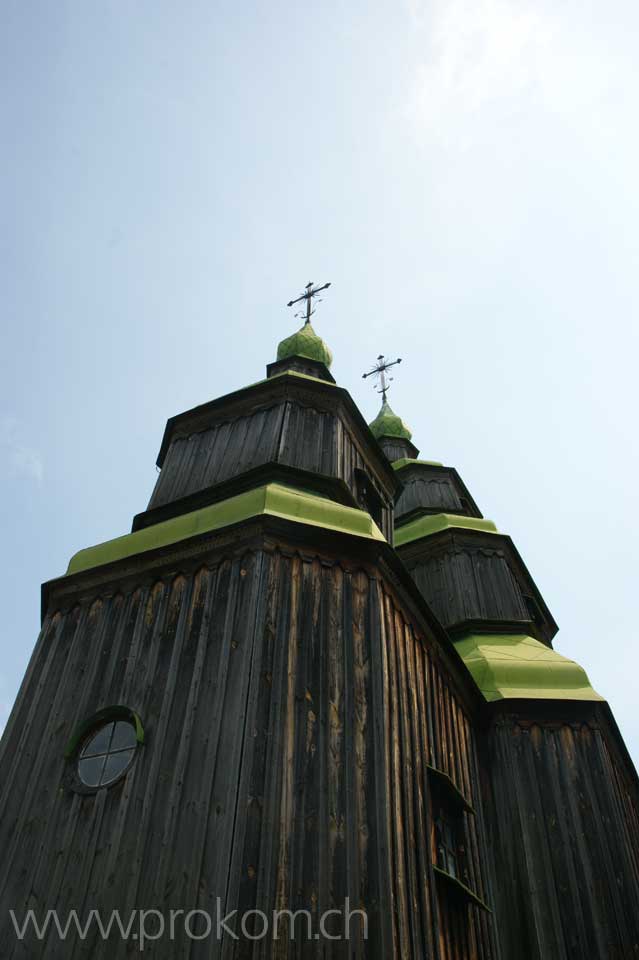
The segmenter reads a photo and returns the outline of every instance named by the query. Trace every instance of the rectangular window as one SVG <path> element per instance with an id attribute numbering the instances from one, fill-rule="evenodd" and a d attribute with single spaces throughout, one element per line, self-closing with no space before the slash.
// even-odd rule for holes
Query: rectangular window
<path id="1" fill-rule="evenodd" d="M 436 846 L 436 860 L 439 867 L 451 876 L 462 880 L 466 873 L 464 860 L 465 852 L 463 819 L 457 811 L 450 811 L 443 803 L 435 805 L 435 815 L 434 819 Z"/>
<path id="2" fill-rule="evenodd" d="M 384 502 L 378 492 L 375 488 L 369 476 L 362 469 L 356 469 L 355 473 L 357 485 L 357 497 L 360 507 L 367 512 L 368 512 L 378 527 L 382 530 Z"/>
<path id="3" fill-rule="evenodd" d="M 466 821 L 467 815 L 474 815 L 474 809 L 445 771 L 427 765 L 428 783 L 431 805 L 432 839 L 433 848 L 432 852 L 435 878 L 446 895 L 465 902 L 471 902 L 485 910 L 490 909 L 477 894 L 471 889 L 468 863 L 466 834 L 468 829 Z"/>

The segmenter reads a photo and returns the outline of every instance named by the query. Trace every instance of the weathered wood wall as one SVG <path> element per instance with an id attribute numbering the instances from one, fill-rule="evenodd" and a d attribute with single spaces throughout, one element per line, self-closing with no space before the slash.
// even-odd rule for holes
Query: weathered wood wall
<path id="1" fill-rule="evenodd" d="M 392 542 L 392 501 L 376 481 L 374 474 L 355 441 L 353 431 L 346 426 L 336 412 L 320 409 L 291 400 L 279 400 L 266 408 L 233 417 L 227 417 L 205 429 L 186 436 L 177 436 L 170 444 L 149 505 L 152 509 L 229 479 L 265 463 L 278 463 L 343 480 L 357 499 L 358 486 L 356 470 L 366 471 L 384 503 L 381 532 Z"/>
<path id="2" fill-rule="evenodd" d="M 602 713 L 608 708 L 574 704 L 571 711 L 575 719 L 551 719 L 558 706 L 538 704 L 498 715 L 485 738 L 486 769 L 486 811 L 491 811 L 489 847 L 494 857 L 496 917 L 505 956 L 536 960 L 628 960 L 639 955 L 639 824 L 636 786 L 612 740 L 611 731 Z"/>
<path id="3" fill-rule="evenodd" d="M 3 903 L 72 909 L 202 907 L 215 916 L 215 898 L 220 896 L 225 908 L 306 904 L 321 912 L 350 895 L 354 904 L 364 897 L 379 914 L 380 896 L 374 849 L 360 859 L 362 817 L 375 824 L 375 760 L 370 742 L 372 730 L 355 710 L 355 697 L 368 706 L 370 679 L 362 662 L 362 631 L 349 633 L 348 659 L 344 652 L 343 604 L 356 604 L 366 582 L 320 564 L 254 553 L 159 582 L 152 588 L 102 599 L 46 620 L 33 685 L 13 721 L 4 744 L 3 770 L 8 769 L 2 799 Z M 148 731 L 148 741 L 125 781 L 92 797 L 81 797 L 62 789 L 64 743 L 80 722 L 102 706 L 122 702 L 139 712 Z M 78 955 L 119 956 L 117 942 L 105 946 L 94 940 L 78 951 Z M 223 956 L 219 944 L 192 945 L 191 956 Z M 5 929 L 0 955 L 14 956 L 9 931 Z M 244 951 L 227 943 L 224 955 L 241 956 Z M 172 944 L 161 956 L 185 955 Z"/>
<path id="4" fill-rule="evenodd" d="M 530 621 L 530 615 L 519 586 L 503 549 L 497 548 L 462 537 L 453 535 L 445 543 L 433 544 L 431 551 L 424 547 L 419 558 L 410 558 L 410 547 L 400 550 L 400 555 L 407 555 L 406 563 L 418 587 L 440 621 L 447 627 L 470 620 L 507 621 Z"/>
<path id="5" fill-rule="evenodd" d="M 422 510 L 432 512 L 462 512 L 462 502 L 449 477 L 427 477 L 415 476 L 404 480 L 404 487 L 396 506 L 398 518 L 416 510 Z"/>
<path id="6" fill-rule="evenodd" d="M 430 866 L 432 861 L 432 827 L 426 764 L 445 772 L 477 813 L 464 815 L 468 849 L 468 884 L 483 901 L 491 901 L 481 821 L 481 805 L 474 731 L 468 716 L 459 701 L 435 648 L 421 642 L 410 623 L 387 594 L 384 599 L 384 673 L 388 711 L 386 739 L 389 755 L 387 760 L 394 908 L 394 955 L 406 957 L 439 957 L 443 960 L 467 960 L 497 957 L 491 916 L 475 906 L 457 904 L 445 891 L 436 887 Z"/>
<path id="7" fill-rule="evenodd" d="M 328 908 L 365 907 L 369 916 L 369 941 L 245 941 L 160 942 L 147 948 L 154 957 L 210 957 L 453 958 L 494 957 L 489 914 L 439 901 L 431 867 L 426 761 L 444 769 L 479 811 L 468 817 L 472 879 L 480 895 L 488 899 L 480 824 L 481 810 L 472 724 L 430 639 L 418 634 L 375 568 L 312 551 L 306 555 L 273 547 L 198 561 L 131 589 L 96 591 L 96 597 L 48 614 L 24 687 L 0 747 L 0 896 L 3 908 L 65 911 L 202 908 L 215 915 L 215 898 L 220 896 L 224 909 L 310 908 L 316 920 Z M 124 781 L 88 797 L 73 793 L 64 784 L 66 742 L 83 719 L 109 704 L 125 704 L 140 713 L 148 738 Z M 17 944 L 3 909 L 0 954 L 3 958 L 115 958 L 127 955 L 125 945 L 91 937 L 84 943 Z"/>
<path id="8" fill-rule="evenodd" d="M 403 518 L 419 513 L 436 513 L 440 512 L 465 514 L 476 517 L 482 517 L 480 512 L 454 468 L 419 464 L 402 468 L 399 474 L 403 487 L 395 505 L 395 521 L 401 523 Z"/>
<path id="9" fill-rule="evenodd" d="M 217 423 L 208 429 L 175 438 L 170 445 L 149 504 L 149 508 L 157 507 L 211 485 L 227 480 L 236 475 L 264 463 L 278 461 L 283 422 L 287 403 L 279 402 L 263 410 L 252 412 Z M 330 468 L 330 464 L 325 463 L 321 465 Z"/>

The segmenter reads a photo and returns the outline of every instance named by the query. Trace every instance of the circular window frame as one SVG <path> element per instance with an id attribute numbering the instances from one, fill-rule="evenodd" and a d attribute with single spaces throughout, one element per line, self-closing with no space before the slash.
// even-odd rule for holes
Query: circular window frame
<path id="1" fill-rule="evenodd" d="M 137 758 L 140 747 L 145 743 L 145 733 L 140 717 L 136 712 L 123 705 L 116 705 L 102 709 L 86 719 L 77 729 L 67 745 L 64 755 L 66 762 L 66 785 L 76 793 L 91 795 L 103 790 L 109 790 L 121 783 L 130 771 Z M 79 765 L 83 749 L 100 728 L 117 721 L 127 721 L 135 730 L 136 741 L 133 754 L 126 766 L 109 782 L 95 786 L 89 785 L 82 780 L 79 770 Z"/>

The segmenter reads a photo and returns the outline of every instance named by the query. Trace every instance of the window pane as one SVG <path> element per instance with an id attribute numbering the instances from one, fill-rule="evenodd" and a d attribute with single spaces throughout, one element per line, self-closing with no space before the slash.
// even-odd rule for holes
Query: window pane
<path id="1" fill-rule="evenodd" d="M 114 724 L 111 722 L 97 731 L 82 750 L 82 757 L 93 756 L 106 753 L 109 749 L 109 745 Z"/>
<path id="2" fill-rule="evenodd" d="M 137 742 L 135 728 L 127 721 L 119 721 L 115 723 L 115 728 L 110 749 L 111 752 L 135 747 Z"/>
<path id="3" fill-rule="evenodd" d="M 123 751 L 110 755 L 106 758 L 106 762 L 101 782 L 102 785 L 107 784 L 118 777 L 124 772 L 131 760 L 134 754 L 134 749 Z"/>
<path id="4" fill-rule="evenodd" d="M 105 756 L 82 759 L 79 762 L 78 769 L 80 777 L 84 784 L 90 787 L 96 787 L 100 785 L 102 778 L 105 761 Z"/>

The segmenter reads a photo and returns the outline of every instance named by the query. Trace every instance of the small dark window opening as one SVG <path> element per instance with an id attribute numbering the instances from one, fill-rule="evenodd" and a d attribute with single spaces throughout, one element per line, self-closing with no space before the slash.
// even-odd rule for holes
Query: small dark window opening
<path id="1" fill-rule="evenodd" d="M 362 509 L 368 512 L 378 527 L 382 528 L 384 503 L 367 474 L 362 470 L 356 470 L 357 495 L 358 503 Z"/>
<path id="2" fill-rule="evenodd" d="M 465 840 L 463 817 L 459 810 L 450 808 L 440 800 L 436 799 L 434 805 L 434 814 L 436 861 L 438 867 L 454 878 L 462 880 L 467 880 Z"/>
<path id="3" fill-rule="evenodd" d="M 538 601 L 533 596 L 524 596 L 524 599 L 530 618 L 535 624 L 540 626 L 544 624 L 545 620 Z"/>
<path id="4" fill-rule="evenodd" d="M 427 764 L 428 783 L 431 801 L 432 827 L 432 854 L 435 877 L 443 891 L 452 897 L 467 903 L 471 902 L 485 910 L 491 910 L 471 887 L 467 846 L 468 817 L 474 815 L 474 809 L 446 772 Z"/>
<path id="5" fill-rule="evenodd" d="M 429 765 L 427 769 L 431 799 L 431 806 L 433 829 L 433 857 L 435 865 L 449 876 L 466 883 L 468 879 L 468 868 L 466 850 L 466 829 L 465 814 L 474 812 L 469 803 L 446 773 Z"/>
<path id="6" fill-rule="evenodd" d="M 460 501 L 461 509 L 465 514 L 469 515 L 471 512 L 468 500 L 463 497 L 459 497 Z"/>

